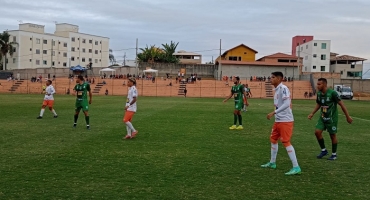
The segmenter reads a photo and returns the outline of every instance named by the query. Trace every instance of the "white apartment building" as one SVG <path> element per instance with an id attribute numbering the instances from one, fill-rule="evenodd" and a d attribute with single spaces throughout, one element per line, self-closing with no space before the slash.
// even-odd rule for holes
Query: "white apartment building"
<path id="1" fill-rule="evenodd" d="M 15 51 L 12 58 L 8 56 L 7 70 L 15 69 L 40 68 L 49 68 L 53 67 L 58 68 L 67 68 L 78 65 L 85 67 L 92 63 L 92 67 L 109 67 L 109 38 L 82 33 L 78 32 L 79 28 L 78 26 L 64 23 L 56 25 L 55 34 L 44 33 L 44 26 L 35 24 L 26 23 L 19 25 L 19 30 L 7 31 L 11 36 L 10 41 L 14 41 L 18 43 L 18 45 L 14 45 Z"/>
<path id="2" fill-rule="evenodd" d="M 329 72 L 330 70 L 330 53 L 331 41 L 329 40 L 314 40 L 301 44 L 296 47 L 296 56 L 300 56 L 303 60 L 302 61 L 302 72 Z"/>

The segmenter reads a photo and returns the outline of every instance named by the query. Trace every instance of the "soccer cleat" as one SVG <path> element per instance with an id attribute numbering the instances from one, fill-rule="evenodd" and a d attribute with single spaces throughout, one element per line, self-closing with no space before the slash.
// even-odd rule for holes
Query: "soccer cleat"
<path id="1" fill-rule="evenodd" d="M 73 128 L 76 128 L 77 124 L 75 124 L 74 123 Z"/>
<path id="2" fill-rule="evenodd" d="M 132 138 L 136 137 L 136 136 L 138 133 L 138 131 L 136 131 L 132 133 Z"/>
<path id="3" fill-rule="evenodd" d="M 132 137 L 128 135 L 127 135 L 122 139 L 131 139 Z"/>
<path id="4" fill-rule="evenodd" d="M 322 152 L 318 155 L 317 156 L 318 159 L 320 159 L 327 155 L 328 155 L 328 151 L 326 150 L 324 151 L 320 151 Z"/>
<path id="5" fill-rule="evenodd" d="M 58 115 L 55 115 L 54 118 L 58 118 Z"/>
<path id="6" fill-rule="evenodd" d="M 38 119 L 42 119 L 42 117 L 40 116 L 38 117 L 36 118 Z"/>
<path id="7" fill-rule="evenodd" d="M 284 174 L 286 175 L 292 175 L 301 174 L 301 170 L 299 166 L 295 167 L 294 167 L 288 172 Z"/>
<path id="8" fill-rule="evenodd" d="M 236 125 L 232 125 L 232 126 L 228 128 L 231 130 L 235 130 L 237 128 Z"/>
<path id="9" fill-rule="evenodd" d="M 276 169 L 276 163 L 267 162 L 269 163 L 262 165 L 260 166 L 263 168 L 267 168 Z"/>
<path id="10" fill-rule="evenodd" d="M 90 126 L 88 126 L 90 125 L 86 126 L 87 130 L 90 130 Z"/>
<path id="11" fill-rule="evenodd" d="M 243 126 L 241 125 L 240 125 L 235 129 L 238 130 L 243 130 Z"/>
<path id="12" fill-rule="evenodd" d="M 326 160 L 332 160 L 333 161 L 337 159 L 337 155 L 332 155 Z"/>

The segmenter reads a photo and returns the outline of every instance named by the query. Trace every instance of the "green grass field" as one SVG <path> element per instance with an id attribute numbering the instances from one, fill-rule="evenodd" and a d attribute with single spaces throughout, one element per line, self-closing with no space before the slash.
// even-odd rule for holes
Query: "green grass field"
<path id="1" fill-rule="evenodd" d="M 121 140 L 127 130 L 122 122 L 124 97 L 110 96 L 95 96 L 90 109 L 91 131 L 86 130 L 84 118 L 81 112 L 77 129 L 73 129 L 74 96 L 56 96 L 55 108 L 60 118 L 54 119 L 49 111 L 45 111 L 44 120 L 35 120 L 39 113 L 43 95 L 0 95 L 0 199 L 370 199 L 369 143 L 370 107 L 369 102 L 345 101 L 351 116 L 355 117 L 352 125 L 347 124 L 343 115 L 340 116 L 338 132 L 338 161 L 317 160 L 316 155 L 320 150 L 313 132 L 318 113 L 311 122 L 306 118 L 314 107 L 315 101 L 293 101 L 293 110 L 295 117 L 295 128 L 292 140 L 303 174 L 289 177 L 284 175 L 292 166 L 284 147 L 280 143 L 276 170 L 263 169 L 259 167 L 270 159 L 270 146 L 269 137 L 273 121 L 266 120 L 266 114 L 273 110 L 272 100 L 251 99 L 249 111 L 243 114 L 244 131 L 231 131 L 227 129 L 233 122 L 233 101 L 222 104 L 222 99 L 196 98 L 168 98 L 140 97 L 138 103 L 138 113 L 134 116 L 133 124 L 139 131 L 137 138 L 127 141 Z M 331 153 L 330 137 L 325 133 L 326 144 Z"/>

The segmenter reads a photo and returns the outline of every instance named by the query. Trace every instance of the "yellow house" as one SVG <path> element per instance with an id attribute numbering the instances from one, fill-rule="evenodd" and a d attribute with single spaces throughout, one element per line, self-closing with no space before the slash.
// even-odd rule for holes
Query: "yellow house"
<path id="1" fill-rule="evenodd" d="M 256 55 L 258 52 L 255 50 L 243 44 L 241 44 L 237 46 L 224 52 L 221 56 L 221 60 L 240 61 L 255 61 Z M 216 59 L 216 63 L 220 60 L 220 56 Z"/>

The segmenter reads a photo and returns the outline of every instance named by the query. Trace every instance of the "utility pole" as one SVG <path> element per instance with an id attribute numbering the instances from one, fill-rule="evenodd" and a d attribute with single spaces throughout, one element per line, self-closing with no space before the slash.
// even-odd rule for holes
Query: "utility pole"
<path id="1" fill-rule="evenodd" d="M 222 62 L 221 53 L 221 47 L 222 41 L 220 38 L 220 43 L 219 56 L 219 60 L 218 73 L 218 77 L 216 77 L 220 80 L 222 80 L 221 75 L 222 77 L 222 67 L 221 60 Z"/>
<path id="2" fill-rule="evenodd" d="M 53 66 L 53 41 L 54 41 L 52 38 L 51 45 L 51 53 L 50 51 L 51 55 L 51 69 Z"/>
<path id="3" fill-rule="evenodd" d="M 138 37 L 136 40 L 136 61 L 135 59 L 136 67 L 136 75 L 138 75 L 139 74 L 138 69 Z"/>
<path id="4" fill-rule="evenodd" d="M 126 52 L 124 52 L 124 54 L 123 58 L 124 58 L 123 62 L 123 66 L 126 66 Z"/>

